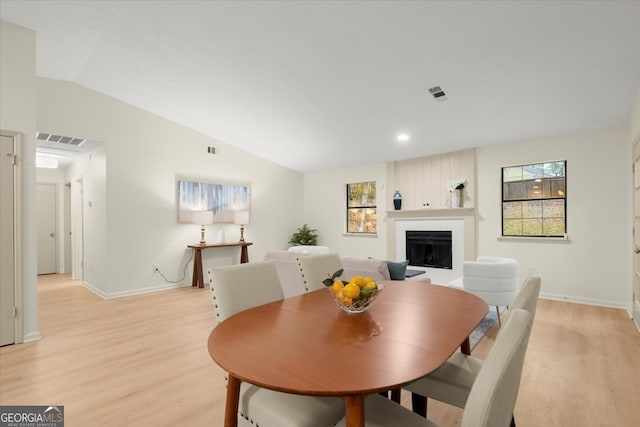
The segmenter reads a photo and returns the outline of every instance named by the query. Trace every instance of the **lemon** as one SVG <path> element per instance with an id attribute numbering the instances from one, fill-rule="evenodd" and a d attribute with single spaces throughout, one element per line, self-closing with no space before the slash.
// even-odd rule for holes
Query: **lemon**
<path id="1" fill-rule="evenodd" d="M 351 277 L 349 284 L 354 284 L 360 287 L 362 287 L 364 282 L 362 277 L 358 275 Z"/>
<path id="2" fill-rule="evenodd" d="M 340 290 L 344 288 L 344 284 L 341 281 L 337 280 L 335 281 L 334 281 L 331 287 L 331 292 L 333 292 L 335 294 Z"/>
<path id="3" fill-rule="evenodd" d="M 354 299 L 358 297 L 360 293 L 360 288 L 357 284 L 351 283 L 347 284 L 347 286 L 346 284 L 342 290 L 345 297 Z"/>
<path id="4" fill-rule="evenodd" d="M 353 299 L 345 296 L 343 296 L 340 300 L 343 305 L 347 306 L 351 306 L 353 302 Z"/>

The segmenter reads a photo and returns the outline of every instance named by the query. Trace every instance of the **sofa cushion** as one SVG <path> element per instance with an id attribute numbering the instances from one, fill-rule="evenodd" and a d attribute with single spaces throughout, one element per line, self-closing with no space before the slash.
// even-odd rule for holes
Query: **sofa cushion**
<path id="1" fill-rule="evenodd" d="M 390 274 L 385 261 L 372 258 L 349 256 L 341 256 L 341 261 L 344 271 L 342 277 L 344 280 L 348 280 L 351 276 L 359 275 L 364 277 L 368 276 L 378 282 L 386 280 L 391 280 Z"/>
<path id="2" fill-rule="evenodd" d="M 405 280 L 407 267 L 408 265 L 408 260 L 398 262 L 390 261 L 386 262 L 390 275 L 391 280 Z"/>
<path id="3" fill-rule="evenodd" d="M 328 247 L 326 246 L 314 246 L 304 245 L 300 245 L 298 246 L 292 246 L 288 248 L 289 253 L 290 252 L 303 253 L 329 253 L 330 251 Z"/>

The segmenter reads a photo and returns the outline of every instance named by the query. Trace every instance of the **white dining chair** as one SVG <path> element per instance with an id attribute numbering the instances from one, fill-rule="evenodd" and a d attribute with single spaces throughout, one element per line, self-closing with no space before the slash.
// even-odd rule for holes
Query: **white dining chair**
<path id="1" fill-rule="evenodd" d="M 523 309 L 513 309 L 509 315 L 509 319 L 498 336 L 485 361 L 469 394 L 461 422 L 461 427 L 506 427 L 510 425 L 519 387 L 525 354 L 532 321 L 532 315 Z M 438 427 L 435 423 L 390 400 L 374 394 L 365 398 L 365 427 Z M 340 427 L 347 426 L 344 418 L 336 425 Z"/>
<path id="2" fill-rule="evenodd" d="M 305 289 L 307 292 L 325 288 L 323 280 L 329 278 L 336 272 L 343 269 L 339 254 L 335 253 L 328 253 L 324 254 L 315 254 L 298 257 L 298 264 L 300 272 L 303 278 Z"/>
<path id="3" fill-rule="evenodd" d="M 433 372 L 402 387 L 415 394 L 440 401 L 461 408 L 465 408 L 471 389 L 483 367 L 484 361 L 476 357 L 456 351 L 446 362 Z M 508 323 L 513 311 L 519 309 L 527 311 L 534 319 L 541 286 L 541 277 L 529 277 L 521 287 L 511 305 L 506 323 Z M 502 333 L 502 328 L 497 335 L 498 339 Z"/>
<path id="4" fill-rule="evenodd" d="M 463 272 L 462 283 L 462 287 L 466 290 L 480 297 L 490 306 L 495 306 L 498 319 L 498 326 L 501 327 L 500 306 L 510 306 L 518 291 L 519 285 L 519 264 L 515 259 L 491 256 L 478 256 L 475 261 L 465 261 L 462 266 Z"/>
<path id="5" fill-rule="evenodd" d="M 319 397 L 289 394 L 262 388 L 243 382 L 241 386 L 238 413 L 238 425 L 245 427 L 332 427 L 344 414 L 344 401 L 336 397 Z M 254 307 L 283 299 L 283 293 L 274 263 L 270 261 L 262 261 L 215 268 L 207 270 L 216 321 L 220 323 L 236 313 Z M 263 349 L 256 348 L 256 363 L 259 363 L 259 354 Z"/>

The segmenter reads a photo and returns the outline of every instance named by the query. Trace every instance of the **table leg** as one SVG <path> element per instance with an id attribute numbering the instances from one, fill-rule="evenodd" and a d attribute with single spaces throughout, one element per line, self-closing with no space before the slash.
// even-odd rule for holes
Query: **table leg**
<path id="1" fill-rule="evenodd" d="M 469 337 L 467 337 L 462 343 L 460 347 L 461 348 L 461 352 L 466 355 L 470 355 L 471 354 L 471 350 Z"/>
<path id="2" fill-rule="evenodd" d="M 365 427 L 364 395 L 351 395 L 345 397 L 346 426 L 347 427 Z"/>
<path id="3" fill-rule="evenodd" d="M 229 374 L 228 377 L 225 410 L 224 427 L 237 427 L 237 422 L 239 401 L 240 387 L 241 381 L 237 378 Z"/>
<path id="4" fill-rule="evenodd" d="M 411 392 L 412 402 L 412 411 L 417 414 L 423 417 L 426 417 L 427 407 L 427 398 L 419 394 Z"/>
<path id="5" fill-rule="evenodd" d="M 204 287 L 204 283 L 202 261 L 202 249 L 194 249 L 194 258 L 193 262 L 194 264 L 193 269 L 192 286 L 202 288 Z"/>
<path id="6" fill-rule="evenodd" d="M 248 253 L 248 249 L 247 245 L 243 245 L 241 248 L 241 254 L 240 263 L 248 263 L 249 261 Z"/>

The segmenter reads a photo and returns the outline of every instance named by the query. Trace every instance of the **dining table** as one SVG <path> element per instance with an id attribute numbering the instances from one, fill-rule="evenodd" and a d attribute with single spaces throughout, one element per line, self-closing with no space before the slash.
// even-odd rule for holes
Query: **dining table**
<path id="1" fill-rule="evenodd" d="M 228 373 L 224 427 L 236 427 L 241 382 L 247 382 L 257 386 L 282 392 L 315 396 L 339 396 L 345 400 L 346 426 L 351 427 L 365 426 L 364 413 L 365 397 L 370 394 L 396 389 L 437 369 L 460 347 L 463 352 L 470 353 L 469 335 L 488 312 L 488 305 L 481 299 L 465 290 L 410 281 L 383 281 L 383 289 L 371 306 L 362 313 L 348 313 L 339 308 L 327 288 L 287 298 L 239 312 L 214 327 L 208 337 L 208 350 L 212 360 Z"/>

